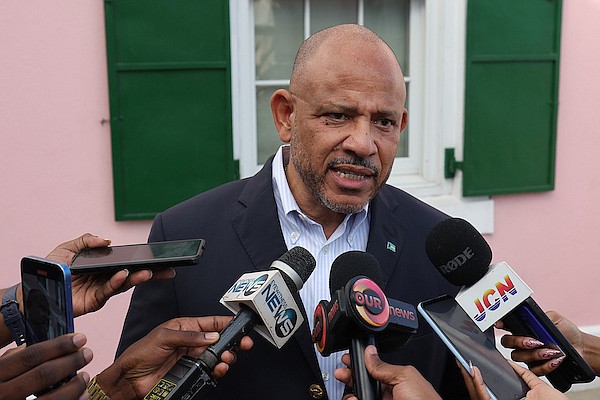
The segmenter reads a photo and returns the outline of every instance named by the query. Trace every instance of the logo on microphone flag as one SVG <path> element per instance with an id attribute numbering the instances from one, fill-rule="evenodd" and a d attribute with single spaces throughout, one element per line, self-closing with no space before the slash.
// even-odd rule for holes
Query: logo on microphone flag
<path id="1" fill-rule="evenodd" d="M 275 346 L 281 348 L 304 321 L 302 314 L 283 278 L 279 270 L 270 270 L 268 271 L 247 273 L 241 276 L 221 298 L 220 303 L 235 313 L 239 312 L 242 304 L 247 306 L 259 314 L 264 324 L 257 325 L 254 329 Z"/>
<path id="2" fill-rule="evenodd" d="M 477 282 L 471 286 L 463 288 L 456 296 L 456 300 L 459 304 L 482 331 L 486 330 L 515 308 L 531 295 L 533 292 L 508 264 L 504 262 L 491 265 L 487 273 Z"/>

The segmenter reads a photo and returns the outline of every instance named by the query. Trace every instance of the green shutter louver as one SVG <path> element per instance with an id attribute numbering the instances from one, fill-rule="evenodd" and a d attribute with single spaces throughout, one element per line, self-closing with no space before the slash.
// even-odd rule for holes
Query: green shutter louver
<path id="1" fill-rule="evenodd" d="M 237 174 L 233 158 L 231 115 L 229 15 L 228 2 L 221 0 L 185 0 L 173 1 L 105 0 L 105 8 L 111 123 L 115 210 L 116 220 L 151 219 L 157 213 L 196 194 L 235 178 Z"/>
<path id="2" fill-rule="evenodd" d="M 464 157 L 460 166 L 463 171 L 463 196 L 470 196 L 553 190 L 554 180 L 558 91 L 561 6 L 561 0 L 469 0 L 467 15 Z"/>

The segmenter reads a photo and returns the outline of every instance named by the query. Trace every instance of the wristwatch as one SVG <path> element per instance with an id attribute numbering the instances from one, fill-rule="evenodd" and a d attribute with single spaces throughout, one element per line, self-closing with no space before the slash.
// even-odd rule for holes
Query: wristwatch
<path id="1" fill-rule="evenodd" d="M 89 397 L 90 400 L 111 400 L 109 396 L 106 395 L 106 394 L 97 382 L 96 377 L 95 375 L 94 377 L 89 383 L 87 387 L 87 390 Z"/>
<path id="2" fill-rule="evenodd" d="M 6 289 L 2 298 L 2 303 L 0 307 L 0 312 L 2 313 L 4 322 L 11 334 L 16 344 L 19 346 L 25 343 L 25 328 L 21 312 L 20 312 L 18 303 L 16 299 L 16 292 L 18 285 L 17 284 Z"/>

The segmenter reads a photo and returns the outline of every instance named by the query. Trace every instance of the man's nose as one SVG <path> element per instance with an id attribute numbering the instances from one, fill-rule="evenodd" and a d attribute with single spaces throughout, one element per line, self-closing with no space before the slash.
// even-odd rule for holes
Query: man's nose
<path id="1" fill-rule="evenodd" d="M 361 119 L 356 121 L 352 128 L 348 133 L 348 135 L 342 143 L 342 149 L 353 153 L 362 158 L 366 158 L 376 153 L 377 149 L 372 130 L 375 128 L 369 119 Z"/>

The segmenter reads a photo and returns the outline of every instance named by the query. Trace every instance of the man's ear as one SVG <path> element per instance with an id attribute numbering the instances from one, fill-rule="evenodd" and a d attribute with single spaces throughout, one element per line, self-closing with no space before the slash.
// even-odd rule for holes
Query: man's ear
<path id="1" fill-rule="evenodd" d="M 402 116 L 402 120 L 401 122 L 400 129 L 401 133 L 406 127 L 408 122 L 408 112 L 405 108 Z"/>
<path id="2" fill-rule="evenodd" d="M 291 128 L 292 124 L 291 121 L 294 108 L 292 100 L 292 95 L 288 90 L 280 89 L 273 93 L 270 103 L 273 119 L 281 141 L 285 143 L 289 143 L 291 139 Z"/>

